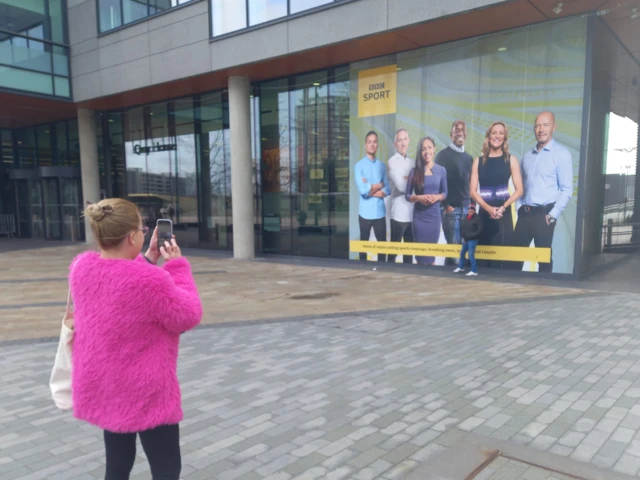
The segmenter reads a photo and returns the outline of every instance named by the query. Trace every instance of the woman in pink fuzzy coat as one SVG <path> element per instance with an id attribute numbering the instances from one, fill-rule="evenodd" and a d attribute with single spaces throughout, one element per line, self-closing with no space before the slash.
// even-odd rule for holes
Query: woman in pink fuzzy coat
<path id="1" fill-rule="evenodd" d="M 175 238 L 158 248 L 157 231 L 153 233 L 149 249 L 143 257 L 141 251 L 147 230 L 134 203 L 121 199 L 107 199 L 88 205 L 85 211 L 101 252 L 86 252 L 75 258 L 70 270 L 70 284 L 74 307 L 74 331 L 72 378 L 73 411 L 75 416 L 103 429 L 106 454 L 106 480 L 128 480 L 135 459 L 137 434 L 141 440 L 154 480 L 178 480 L 181 469 L 179 438 L 179 423 L 183 417 L 180 388 L 176 372 L 180 334 L 198 325 L 202 315 L 202 306 L 188 261 L 182 257 Z M 166 263 L 161 268 L 155 265 L 161 255 Z"/>

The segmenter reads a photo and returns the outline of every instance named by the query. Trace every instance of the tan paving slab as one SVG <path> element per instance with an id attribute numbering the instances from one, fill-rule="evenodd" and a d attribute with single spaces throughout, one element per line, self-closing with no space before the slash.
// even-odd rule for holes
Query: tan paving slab
<path id="1" fill-rule="evenodd" d="M 356 312 L 385 309 L 432 307 L 478 302 L 503 302 L 511 300 L 588 293 L 586 290 L 483 281 L 478 277 L 473 284 L 458 277 L 440 278 L 413 274 L 344 268 L 329 268 L 272 263 L 263 260 L 249 261 L 193 256 L 190 259 L 202 299 L 205 312 L 203 323 L 210 324 Z M 0 263 L 3 267 L 0 281 L 0 340 L 11 340 L 57 336 L 66 298 L 68 266 L 73 257 L 87 248 L 83 246 L 62 246 L 0 253 Z"/>

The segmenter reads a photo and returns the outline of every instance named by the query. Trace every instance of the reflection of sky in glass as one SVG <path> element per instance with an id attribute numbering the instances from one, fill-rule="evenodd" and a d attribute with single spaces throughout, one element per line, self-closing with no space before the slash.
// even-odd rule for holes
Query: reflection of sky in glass
<path id="1" fill-rule="evenodd" d="M 185 177 L 195 174 L 196 170 L 196 163 L 195 140 L 194 135 L 181 135 L 176 138 L 166 137 L 156 138 L 151 142 L 137 141 L 129 142 L 125 142 L 125 151 L 128 170 L 141 169 L 150 173 L 162 174 L 163 173 L 176 173 L 176 168 L 175 163 L 177 154 L 177 171 L 179 175 Z M 142 147 L 156 145 L 168 145 L 177 143 L 177 151 L 151 152 L 147 155 L 143 154 L 136 154 L 133 149 L 137 144 Z"/>
<path id="2" fill-rule="evenodd" d="M 287 12 L 287 0 L 249 0 L 249 17 L 250 25 L 254 25 L 278 18 L 286 16 Z"/>
<path id="3" fill-rule="evenodd" d="M 194 135 L 179 135 L 177 138 L 178 175 L 182 177 L 187 177 L 196 173 L 196 161 L 195 140 Z"/>
<path id="4" fill-rule="evenodd" d="M 625 174 L 634 175 L 636 172 L 636 157 L 638 124 L 631 119 L 611 113 L 609 120 L 608 141 L 606 163 L 606 174 Z"/>
<path id="5" fill-rule="evenodd" d="M 335 0 L 290 0 L 290 4 L 291 14 L 297 13 L 302 11 L 320 6 L 326 4 L 333 2 Z"/>

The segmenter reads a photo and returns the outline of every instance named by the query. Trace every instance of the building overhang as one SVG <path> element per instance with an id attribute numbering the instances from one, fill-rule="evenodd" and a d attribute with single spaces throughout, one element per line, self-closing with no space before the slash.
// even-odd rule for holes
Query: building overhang
<path id="1" fill-rule="evenodd" d="M 76 116 L 75 108 L 79 107 L 97 110 L 114 110 L 137 105 L 153 103 L 226 88 L 228 76 L 247 76 L 255 82 L 348 64 L 353 62 L 497 32 L 556 19 L 577 15 L 600 15 L 636 59 L 640 60 L 640 18 L 632 18 L 634 12 L 640 12 L 640 0 L 627 0 L 623 5 L 617 0 L 565 0 L 561 2 L 554 0 L 511 0 L 488 7 L 376 34 L 297 53 L 210 72 L 178 80 L 93 99 L 75 104 L 12 94 L 0 93 L 0 104 L 8 107 L 0 109 L 0 127 L 14 128 L 59 120 Z"/>
<path id="2" fill-rule="evenodd" d="M 77 116 L 77 107 L 72 101 L 57 100 L 46 97 L 40 97 L 32 95 L 0 90 L 0 128 L 7 128 L 11 129 L 24 127 L 74 118 Z"/>

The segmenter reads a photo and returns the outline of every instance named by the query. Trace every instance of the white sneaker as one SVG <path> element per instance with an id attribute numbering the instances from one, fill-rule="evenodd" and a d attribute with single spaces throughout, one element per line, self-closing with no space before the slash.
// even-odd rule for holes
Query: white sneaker
<path id="1" fill-rule="evenodd" d="M 464 272 L 464 269 L 458 268 L 456 268 L 453 272 L 453 273 L 457 273 Z"/>
<path id="2" fill-rule="evenodd" d="M 474 276 L 478 276 L 478 273 L 471 271 L 470 271 L 465 275 L 470 277 Z"/>

